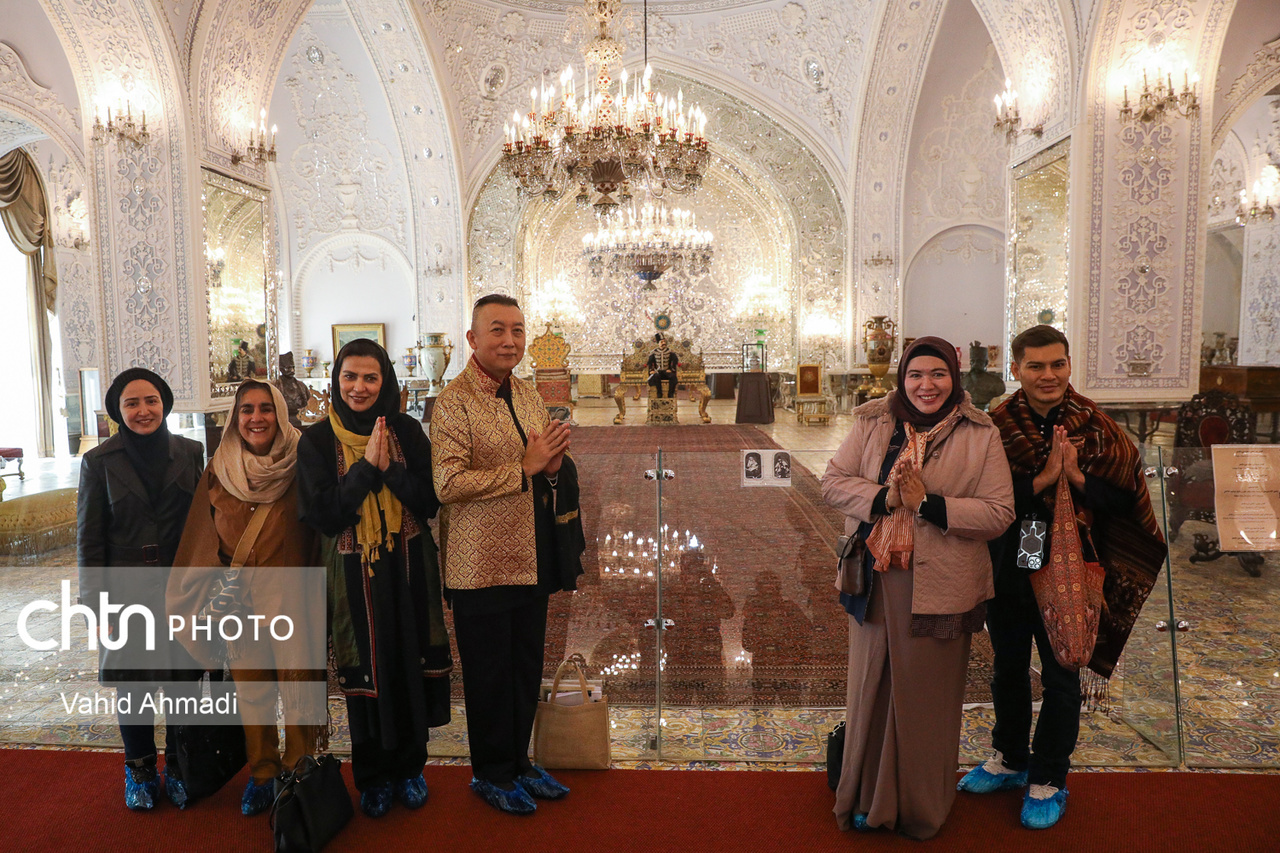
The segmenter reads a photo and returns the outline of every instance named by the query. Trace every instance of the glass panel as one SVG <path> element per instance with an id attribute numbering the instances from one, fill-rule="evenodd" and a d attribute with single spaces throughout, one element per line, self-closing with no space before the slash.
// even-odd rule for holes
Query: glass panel
<path id="1" fill-rule="evenodd" d="M 584 570 L 576 593 L 551 596 L 543 678 L 551 680 L 559 663 L 575 653 L 584 657 L 589 678 L 602 680 L 603 693 L 610 699 L 614 761 L 650 759 L 657 756 L 656 631 L 644 624 L 657 616 L 656 556 L 650 539 L 658 524 L 658 486 L 647 474 L 660 468 L 655 453 L 590 453 L 578 455 L 582 507 L 585 514 L 586 549 L 582 558 Z"/>
<path id="2" fill-rule="evenodd" d="M 661 679 L 662 713 L 661 755 L 664 759 L 811 762 L 825 761 L 825 736 L 844 715 L 848 630 L 833 587 L 834 544 L 842 529 L 842 517 L 824 505 L 818 480 L 832 451 L 788 451 L 773 447 L 731 452 L 662 452 L 663 466 L 676 476 L 663 484 L 662 522 L 658 537 L 665 550 L 662 569 L 662 615 L 674 623 L 664 636 L 665 660 Z"/>
<path id="3" fill-rule="evenodd" d="M 1091 673 L 1081 677 L 1085 696 L 1077 745 L 1072 757 L 1073 766 L 1176 766 L 1180 761 L 1175 694 L 1173 645 L 1169 633 L 1157 629 L 1157 623 L 1168 624 L 1170 617 L 1168 573 L 1162 571 L 1142 610 L 1111 679 L 1105 683 Z M 971 652 L 960 752 L 961 764 L 978 764 L 991 756 L 991 733 L 995 720 L 989 689 L 992 661 L 990 641 L 984 633 L 975 635 Z M 1033 645 L 1031 679 L 1037 717 L 1041 692 L 1039 655 Z M 1159 480 L 1147 479 L 1158 521 L 1161 515 Z M 1154 473 L 1159 460 L 1157 448 L 1143 448 L 1144 466 Z"/>
<path id="4" fill-rule="evenodd" d="M 1234 482 L 1255 481 L 1255 505 L 1243 507 L 1256 518 L 1259 512 L 1271 514 L 1265 544 L 1275 549 L 1275 496 L 1280 486 L 1276 480 L 1280 449 L 1270 445 L 1247 445 L 1234 448 L 1216 447 L 1232 455 L 1218 466 L 1207 448 L 1177 447 L 1165 451 L 1171 577 L 1176 621 L 1182 722 L 1186 765 L 1200 767 L 1280 767 L 1280 633 L 1280 585 L 1276 578 L 1276 555 L 1227 543 L 1227 551 L 1221 551 L 1216 512 L 1214 477 L 1226 475 Z M 1236 511 L 1227 527 L 1241 528 Z"/>

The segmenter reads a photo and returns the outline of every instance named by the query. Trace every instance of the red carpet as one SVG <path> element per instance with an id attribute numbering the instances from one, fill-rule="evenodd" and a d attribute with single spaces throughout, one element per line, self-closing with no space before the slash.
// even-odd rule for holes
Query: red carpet
<path id="1" fill-rule="evenodd" d="M 495 812 L 467 789 L 468 767 L 427 767 L 430 801 L 417 813 L 398 807 L 377 822 L 358 814 L 328 850 L 549 851 L 783 851 L 914 850 L 1108 853 L 1112 851 L 1276 851 L 1274 817 L 1280 802 L 1280 776 L 1168 773 L 1085 773 L 1072 775 L 1070 809 L 1060 826 L 1034 834 L 1018 826 L 1018 795 L 959 796 L 947 825 L 927 847 L 886 833 L 840 833 L 830 812 L 834 798 L 820 772 L 611 771 L 558 773 L 574 790 L 566 801 L 541 804 L 536 815 L 522 819 Z M 5 810 L 3 849 L 30 851 L 270 851 L 267 815 L 244 819 L 237 810 L 245 775 L 214 796 L 181 813 L 164 802 L 152 813 L 131 813 L 122 805 L 122 761 L 119 754 L 4 750 L 0 798 Z"/>

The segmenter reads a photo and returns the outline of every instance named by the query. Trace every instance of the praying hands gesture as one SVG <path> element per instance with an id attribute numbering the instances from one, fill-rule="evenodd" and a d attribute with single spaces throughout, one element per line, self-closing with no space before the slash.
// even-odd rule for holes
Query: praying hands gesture
<path id="1" fill-rule="evenodd" d="M 553 477 L 557 474 L 561 466 L 564 455 L 568 448 L 570 431 L 568 425 L 553 419 L 546 430 L 541 434 L 531 430 L 528 435 L 528 441 L 522 467 L 524 474 L 529 477 L 540 472 Z"/>
<path id="2" fill-rule="evenodd" d="M 380 417 L 375 424 L 365 448 L 364 459 L 376 467 L 380 471 L 385 472 L 388 468 L 390 463 L 389 448 L 389 439 L 387 435 L 387 428 L 384 417 Z"/>
<path id="3" fill-rule="evenodd" d="M 1085 486 L 1084 475 L 1078 464 L 1078 450 L 1068 437 L 1065 427 L 1055 426 L 1053 432 L 1052 446 L 1044 468 L 1033 480 L 1033 491 L 1038 494 L 1057 483 L 1061 475 L 1065 472 L 1070 486 L 1082 492 Z"/>
<path id="4" fill-rule="evenodd" d="M 904 506 L 917 513 L 926 496 L 926 491 L 919 468 L 907 459 L 903 465 L 894 475 L 891 479 L 885 505 L 892 510 Z"/>

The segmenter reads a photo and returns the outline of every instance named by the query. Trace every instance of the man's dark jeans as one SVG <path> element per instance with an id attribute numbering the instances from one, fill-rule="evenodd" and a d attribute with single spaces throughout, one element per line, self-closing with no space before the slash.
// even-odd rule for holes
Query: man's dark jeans
<path id="1" fill-rule="evenodd" d="M 996 597 L 988 604 L 987 623 L 994 652 L 994 673 L 991 687 L 996 716 L 992 739 L 994 748 L 1002 753 L 1005 765 L 1014 770 L 1029 769 L 1029 784 L 1051 785 L 1063 790 L 1078 736 L 1081 700 L 1079 671 L 1059 666 L 1055 658 L 1038 609 L 1027 571 L 1009 562 L 1001 566 L 996 577 Z M 1031 744 L 1032 700 L 1029 671 L 1033 636 L 1042 664 L 1043 701 Z"/>

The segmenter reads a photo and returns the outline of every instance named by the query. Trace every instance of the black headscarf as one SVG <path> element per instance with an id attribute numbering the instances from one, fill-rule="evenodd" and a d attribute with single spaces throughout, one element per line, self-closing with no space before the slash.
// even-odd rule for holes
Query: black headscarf
<path id="1" fill-rule="evenodd" d="M 117 375 L 105 395 L 105 405 L 108 415 L 119 424 L 119 434 L 123 440 L 126 453 L 153 501 L 157 498 L 163 486 L 164 477 L 169 463 L 169 433 L 167 422 L 163 419 L 155 431 L 147 435 L 141 435 L 129 429 L 120 413 L 120 400 L 126 386 L 135 380 L 143 380 L 154 386 L 161 398 L 164 419 L 173 411 L 174 397 L 170 387 L 158 374 L 143 368 L 131 368 Z"/>
<path id="2" fill-rule="evenodd" d="M 384 348 L 370 339 L 361 338 L 349 342 L 341 348 L 335 360 L 331 382 L 330 405 L 346 430 L 362 435 L 370 435 L 379 417 L 390 417 L 399 411 L 399 387 L 393 363 Z M 375 358 L 379 363 L 382 376 L 382 383 L 378 397 L 370 408 L 362 412 L 354 412 L 341 397 L 339 378 L 344 360 L 351 356 L 363 356 Z"/>
<path id="3" fill-rule="evenodd" d="M 916 339 L 904 353 L 899 362 L 897 374 L 897 387 L 889 399 L 889 408 L 894 417 L 918 427 L 931 427 L 941 422 L 964 397 L 958 360 L 955 347 L 940 337 L 926 336 Z M 945 362 L 951 375 L 952 387 L 950 395 L 935 412 L 926 414 L 919 411 L 908 398 L 903 384 L 911 360 L 920 356 L 932 356 Z"/>

